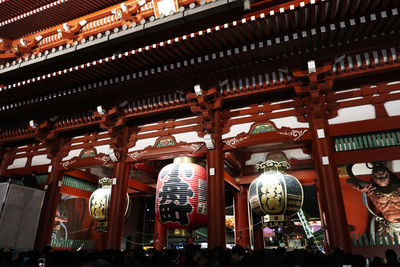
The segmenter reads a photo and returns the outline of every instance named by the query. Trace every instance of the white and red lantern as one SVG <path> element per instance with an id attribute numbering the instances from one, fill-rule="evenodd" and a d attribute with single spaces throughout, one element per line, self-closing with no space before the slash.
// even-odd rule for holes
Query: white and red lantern
<path id="1" fill-rule="evenodd" d="M 201 166 L 190 161 L 193 159 L 186 157 L 174 158 L 174 163 L 165 166 L 160 172 L 158 178 L 157 187 L 156 202 L 157 218 L 166 228 L 175 229 L 195 229 L 200 227 L 207 222 L 207 178 L 205 169 Z"/>

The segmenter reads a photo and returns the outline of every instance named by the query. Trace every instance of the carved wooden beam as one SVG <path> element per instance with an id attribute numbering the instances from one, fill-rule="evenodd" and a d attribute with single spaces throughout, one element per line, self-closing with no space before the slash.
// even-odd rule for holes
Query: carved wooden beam
<path id="1" fill-rule="evenodd" d="M 377 161 L 383 161 L 398 160 L 400 153 L 400 146 L 396 146 L 392 147 L 387 147 L 377 148 L 365 150 L 350 151 L 342 152 L 335 152 L 334 155 L 335 161 L 337 165 L 347 164 L 354 163 L 359 163 Z"/>
<path id="2" fill-rule="evenodd" d="M 224 172 L 224 178 L 225 182 L 235 190 L 238 191 L 240 191 L 240 184 L 232 177 L 226 172 Z"/>
<path id="3" fill-rule="evenodd" d="M 76 169 L 77 170 L 73 170 L 65 172 L 66 175 L 72 176 L 89 182 L 97 184 L 99 179 L 99 177 L 88 172 L 83 171 Z"/>
<path id="4" fill-rule="evenodd" d="M 128 184 L 128 186 L 136 190 L 150 194 L 155 194 L 156 189 L 152 187 L 134 180 L 133 179 L 129 179 Z"/>

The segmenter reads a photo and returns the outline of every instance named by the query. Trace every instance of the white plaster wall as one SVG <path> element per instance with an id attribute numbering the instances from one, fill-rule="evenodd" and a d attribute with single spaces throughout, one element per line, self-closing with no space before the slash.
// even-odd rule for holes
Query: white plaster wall
<path id="1" fill-rule="evenodd" d="M 12 169 L 21 168 L 25 167 L 26 161 L 27 163 L 27 158 L 17 158 L 19 159 L 15 159 L 14 162 L 10 165 L 9 165 L 7 169 Z"/>
<path id="2" fill-rule="evenodd" d="M 154 145 L 154 144 L 157 139 L 157 137 L 155 137 L 151 138 L 141 139 L 137 141 L 134 147 L 128 149 L 128 152 L 136 151 L 138 150 L 142 150 L 148 146 L 150 146 Z"/>
<path id="3" fill-rule="evenodd" d="M 365 163 L 357 163 L 359 164 L 354 164 L 352 168 L 353 174 L 357 176 L 358 175 L 370 175 L 372 174 L 372 170 L 368 168 L 367 168 Z"/>
<path id="4" fill-rule="evenodd" d="M 62 161 L 64 161 L 72 159 L 74 157 L 80 156 L 79 155 L 82 150 L 83 149 L 76 149 L 74 150 L 70 150 L 67 156 L 62 159 Z"/>
<path id="5" fill-rule="evenodd" d="M 370 104 L 366 105 L 365 105 L 354 107 L 343 108 L 338 110 L 338 116 L 334 118 L 328 120 L 329 125 L 344 123 L 356 121 L 360 121 L 364 120 L 375 119 L 376 117 L 374 106 Z"/>
<path id="6" fill-rule="evenodd" d="M 269 152 L 264 152 L 262 153 L 256 153 L 252 154 L 250 159 L 245 162 L 246 165 L 253 165 L 258 163 L 261 162 L 265 161 L 266 157 L 268 153 Z"/>
<path id="7" fill-rule="evenodd" d="M 307 123 L 299 122 L 295 116 L 290 116 L 288 117 L 279 118 L 275 119 L 271 119 L 271 121 L 275 124 L 278 129 L 283 127 L 298 128 L 308 128 L 309 126 L 309 124 Z"/>
<path id="8" fill-rule="evenodd" d="M 384 103 L 384 106 L 389 116 L 399 116 L 400 114 L 400 100 L 396 100 L 392 101 L 389 101 Z"/>
<path id="9" fill-rule="evenodd" d="M 174 134 L 173 136 L 176 140 L 177 143 L 182 142 L 192 143 L 197 142 L 204 142 L 204 138 L 199 137 L 197 133 L 198 132 L 188 132 L 184 133 Z"/>
<path id="10" fill-rule="evenodd" d="M 33 166 L 49 164 L 51 163 L 51 160 L 47 158 L 47 155 L 39 155 L 32 157 L 32 160 L 31 165 Z"/>
<path id="11" fill-rule="evenodd" d="M 251 123 L 237 124 L 239 125 L 233 125 L 230 127 L 230 131 L 222 136 L 223 139 L 234 137 L 243 132 L 246 133 L 248 133 L 253 122 L 249 122 Z"/>
<path id="12" fill-rule="evenodd" d="M 359 163 L 354 165 L 352 169 L 354 174 L 357 175 L 370 175 L 372 174 L 372 170 L 368 168 L 367 168 L 365 163 Z M 387 162 L 387 166 L 389 169 L 390 170 L 395 173 L 400 172 L 400 160 L 392 160 L 394 161 L 389 161 Z M 400 177 L 399 178 L 400 180 Z"/>
<path id="13" fill-rule="evenodd" d="M 281 151 L 289 158 L 287 159 L 291 159 L 293 158 L 298 160 L 302 160 L 311 159 L 311 155 L 307 154 L 304 153 L 302 149 L 298 148 L 296 149 L 285 150 Z"/>
<path id="14" fill-rule="evenodd" d="M 99 154 L 100 153 L 109 154 L 110 146 L 111 145 L 104 145 L 100 146 L 96 146 L 93 148 L 95 148 L 97 153 Z"/>
<path id="15" fill-rule="evenodd" d="M 388 167 L 391 171 L 396 172 L 400 172 L 400 160 L 394 160 L 388 164 Z M 400 177 L 399 178 L 400 180 Z"/>

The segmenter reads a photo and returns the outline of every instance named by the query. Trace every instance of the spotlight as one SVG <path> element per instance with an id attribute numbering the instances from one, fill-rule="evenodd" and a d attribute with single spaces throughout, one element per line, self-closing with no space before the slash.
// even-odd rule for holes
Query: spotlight
<path id="1" fill-rule="evenodd" d="M 63 24 L 63 28 L 67 33 L 70 29 L 70 28 L 68 24 L 66 23 Z"/>
<path id="2" fill-rule="evenodd" d="M 122 3 L 120 6 L 120 7 L 123 12 L 127 12 L 128 10 L 127 5 L 126 7 L 125 3 Z"/>
<path id="3" fill-rule="evenodd" d="M 314 60 L 310 60 L 312 61 L 308 61 L 308 70 L 309 74 L 315 73 L 316 71 L 316 64 Z"/>
<path id="4" fill-rule="evenodd" d="M 43 39 L 43 36 L 39 35 L 40 36 L 36 36 L 35 39 L 38 43 L 39 42 Z"/>
<path id="5" fill-rule="evenodd" d="M 97 106 L 97 111 L 99 114 L 99 115 L 103 116 L 105 113 L 101 105 Z"/>
<path id="6" fill-rule="evenodd" d="M 38 126 L 38 124 L 33 120 L 32 119 L 29 123 L 29 126 L 34 129 L 36 129 Z"/>
<path id="7" fill-rule="evenodd" d="M 79 22 L 79 25 L 82 27 L 86 25 L 87 23 L 87 21 L 85 20 L 83 20 Z"/>
<path id="8" fill-rule="evenodd" d="M 194 88 L 194 90 L 197 96 L 202 96 L 202 90 L 200 86 L 201 85 L 195 85 Z"/>

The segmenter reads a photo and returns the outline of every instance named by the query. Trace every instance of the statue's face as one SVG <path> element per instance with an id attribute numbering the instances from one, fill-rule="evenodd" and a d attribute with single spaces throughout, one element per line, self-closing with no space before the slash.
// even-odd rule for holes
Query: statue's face
<path id="1" fill-rule="evenodd" d="M 383 167 L 373 168 L 372 177 L 373 180 L 378 186 L 383 187 L 388 186 L 390 181 L 389 174 L 387 170 L 387 168 Z"/>

